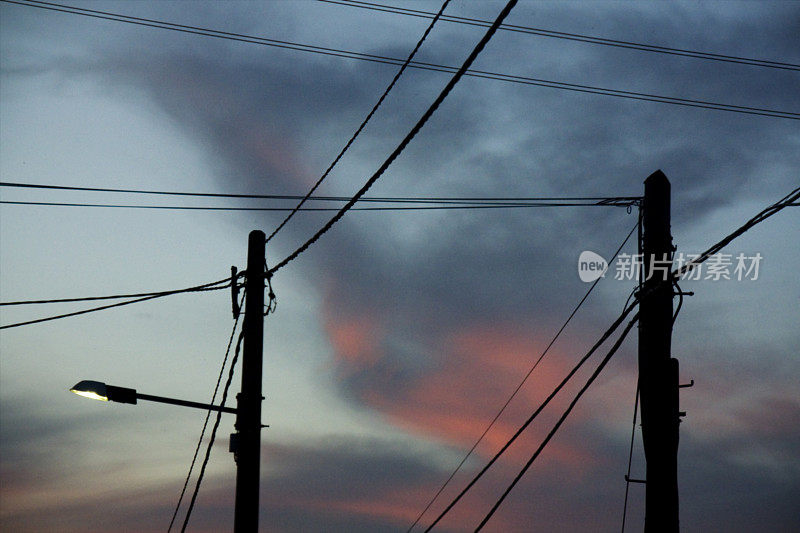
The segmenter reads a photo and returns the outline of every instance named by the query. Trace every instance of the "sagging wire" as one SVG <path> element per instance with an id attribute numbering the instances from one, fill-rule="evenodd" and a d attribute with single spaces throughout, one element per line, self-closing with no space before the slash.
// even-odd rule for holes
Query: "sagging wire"
<path id="1" fill-rule="evenodd" d="M 477 532 L 481 530 L 491 518 L 511 491 L 535 461 L 566 419 L 580 399 L 596 379 L 612 357 L 618 350 L 632 328 L 637 322 L 640 314 L 637 312 L 625 328 L 617 340 L 584 385 L 577 393 L 557 422 L 528 461 L 498 499 L 474 531 Z"/>
<path id="2" fill-rule="evenodd" d="M 188 509 L 182 526 L 181 533 L 185 533 L 203 478 L 210 457 L 210 453 L 213 447 L 216 435 L 221 419 L 222 412 L 218 411 L 204 459 Z M 239 357 L 241 345 L 244 338 L 244 331 L 241 331 L 238 338 L 233 359 L 232 359 L 227 380 L 224 388 L 220 405 L 225 406 L 228 393 L 234 374 L 234 370 Z"/>
<path id="3" fill-rule="evenodd" d="M 500 409 L 445 481 L 440 487 L 409 527 L 406 533 L 410 533 L 450 483 L 458 472 L 498 420 L 514 398 L 519 392 L 543 359 L 552 347 L 602 278 L 602 276 L 595 280 L 559 329 L 536 361 L 531 367 Z M 612 262 L 619 254 L 637 228 L 636 224 L 630 231 L 611 258 Z"/>
<path id="4" fill-rule="evenodd" d="M 638 408 L 640 391 L 638 379 L 637 382 L 635 395 L 634 410 L 630 444 L 627 471 L 625 477 L 626 482 L 621 532 L 624 533 L 625 528 L 628 504 L 629 489 L 631 481 L 630 475 L 631 473 L 633 452 L 634 446 L 636 427 L 636 423 L 638 416 Z"/>
<path id="5" fill-rule="evenodd" d="M 206 414 L 200 437 L 197 444 L 184 484 L 168 528 L 168 533 L 171 531 L 178 513 L 190 479 L 211 415 L 211 409 L 209 409 Z M 239 323 L 240 314 L 238 311 L 243 303 L 245 298 L 246 292 L 243 293 L 239 301 L 234 300 L 234 323 L 227 346 L 210 404 L 214 405 L 224 371 L 230 352 L 235 333 Z M 236 280 L 238 276 L 236 271 L 236 267 L 231 267 L 232 275 L 232 293 L 238 296 L 238 292 Z M 231 371 L 232 372 L 235 361 L 238 356 L 239 345 L 237 342 L 236 355 L 232 364 Z M 191 507 L 187 514 L 187 523 L 188 521 L 188 515 L 191 511 Z M 227 396 L 227 384 L 226 386 L 225 396 Z M 223 397 L 222 405 L 224 406 L 225 400 Z M 239 342 L 241 342 L 241 334 Z"/>
<path id="6" fill-rule="evenodd" d="M 632 459 L 635 439 L 636 423 L 638 415 L 639 398 L 640 394 L 639 382 L 637 381 L 635 396 L 634 410 L 631 437 L 627 470 L 625 477 L 626 482 L 621 532 L 624 533 L 625 529 L 628 501 L 630 482 L 642 482 L 630 479 L 632 464 Z M 672 318 L 672 325 L 674 326 L 676 320 L 682 308 L 684 295 L 692 296 L 695 292 L 684 292 L 680 287 L 676 278 L 673 277 L 672 281 L 673 285 L 676 290 L 675 294 L 679 296 L 678 304 Z"/>

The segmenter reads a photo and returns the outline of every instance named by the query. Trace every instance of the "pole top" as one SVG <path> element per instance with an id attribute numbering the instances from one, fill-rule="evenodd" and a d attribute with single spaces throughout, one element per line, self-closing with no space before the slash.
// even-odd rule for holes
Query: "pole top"
<path id="1" fill-rule="evenodd" d="M 665 184 L 669 185 L 669 180 L 663 172 L 659 169 L 654 172 L 644 180 L 645 185 L 656 185 Z"/>

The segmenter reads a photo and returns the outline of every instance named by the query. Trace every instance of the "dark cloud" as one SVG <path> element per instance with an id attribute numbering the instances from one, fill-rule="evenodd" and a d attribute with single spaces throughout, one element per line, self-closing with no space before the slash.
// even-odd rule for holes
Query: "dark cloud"
<path id="1" fill-rule="evenodd" d="M 45 404 L 35 399 L 15 399 L 4 401 L 0 412 L 0 449 L 4 450 L 0 458 L 0 485 L 6 490 L 15 491 L 17 482 L 25 482 L 25 476 L 35 472 L 35 477 L 40 481 L 50 481 L 74 474 L 70 465 L 79 461 L 83 456 L 67 456 L 65 450 L 75 450 L 69 445 L 81 441 L 80 434 L 93 429 L 118 426 L 114 421 L 113 415 L 69 416 L 57 415 L 55 406 Z"/>
<path id="2" fill-rule="evenodd" d="M 767 528 L 774 531 L 795 531 L 800 524 L 796 511 L 800 498 L 800 485 L 796 474 L 777 475 L 760 464 L 745 464 L 736 456 L 726 452 L 730 447 L 739 448 L 743 443 L 723 438 L 707 444 L 699 444 L 690 437 L 683 436 L 680 453 L 681 467 L 679 474 L 680 485 L 683 495 L 681 499 L 682 527 L 689 531 L 723 530 L 730 531 L 752 531 Z M 753 440 L 753 445 L 758 447 L 758 440 Z M 798 456 L 796 447 L 792 455 Z"/>
<path id="3" fill-rule="evenodd" d="M 394 444 L 373 440 L 333 439 L 303 447 L 265 446 L 267 465 L 271 460 L 281 465 L 275 473 L 264 476 L 262 487 L 262 511 L 275 531 L 406 531 L 448 473 L 433 465 L 430 459 Z M 607 493 L 610 483 L 594 478 L 604 470 L 588 468 L 570 471 L 570 475 L 588 482 L 578 498 L 586 506 L 580 511 L 567 511 L 576 487 L 567 479 L 558 482 L 559 469 L 546 466 L 524 480 L 509 499 L 509 507 L 492 519 L 488 531 L 523 531 L 535 527 L 544 531 L 572 530 L 592 524 L 610 525 L 617 515 L 602 508 L 612 498 L 616 499 L 620 491 L 620 483 Z M 442 531 L 468 531 L 479 522 L 515 468 L 500 463 L 471 495 L 457 506 L 441 524 Z M 556 498 L 546 497 L 543 487 L 555 485 Z M 424 525 L 433 520 L 437 506 L 419 523 Z M 445 504 L 444 500 L 438 506 L 439 511 Z"/>

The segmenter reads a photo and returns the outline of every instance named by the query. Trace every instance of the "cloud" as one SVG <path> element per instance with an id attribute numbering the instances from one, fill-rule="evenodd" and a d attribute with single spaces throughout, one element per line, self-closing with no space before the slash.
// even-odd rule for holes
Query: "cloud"
<path id="1" fill-rule="evenodd" d="M 351 213 L 298 260 L 320 302 L 319 328 L 332 351 L 336 391 L 358 408 L 366 408 L 415 437 L 460 453 L 472 445 L 585 291 L 573 267 L 579 252 L 588 248 L 608 257 L 637 218 L 616 207 L 404 214 Z M 674 228 L 685 229 L 742 200 L 779 195 L 795 183 L 800 156 L 793 122 L 466 78 L 376 186 L 371 194 L 462 196 L 612 196 L 641 194 L 641 180 L 659 167 L 672 179 Z M 121 98 L 142 98 L 201 147 L 225 192 L 302 194 L 318 178 L 376 100 L 396 68 L 237 44 L 179 44 L 158 32 L 143 51 L 110 34 L 92 49 L 44 67 L 67 78 L 89 76 Z M 386 531 L 406 528 L 448 472 L 438 457 L 426 457 L 392 443 L 350 437 L 321 442 L 266 445 L 262 512 L 275 530 Z M 790 527 L 789 500 L 798 493 L 796 483 L 777 474 L 797 456 L 797 404 L 788 392 L 748 396 L 749 405 L 736 403 L 747 376 L 723 372 L 704 428 L 686 424 L 685 463 L 701 465 L 683 473 L 690 499 L 685 522 L 717 530 L 762 522 Z M 579 406 L 568 423 L 492 525 L 497 530 L 591 530 L 615 528 L 628 430 L 632 365 L 621 362 L 622 378 L 607 377 Z M 666 95 L 795 110 L 795 73 L 775 73 L 742 67 L 501 33 L 480 59 L 482 69 Z M 765 31 L 773 37 L 758 55 L 796 61 L 798 9 L 781 5 L 765 10 L 742 4 L 731 10 L 686 5 L 599 6 L 591 17 L 583 8 L 539 5 L 522 9 L 516 21 L 542 20 L 544 25 L 646 41 L 653 35 L 679 39 L 674 46 L 747 52 Z M 444 74 L 409 71 L 321 192 L 349 195 L 373 173 L 446 81 Z M 468 469 L 491 455 L 559 380 L 623 302 L 597 295 L 579 328 L 553 350 L 482 445 Z M 51 450 L 67 430 L 32 423 L 29 434 L 3 432 L 3 491 L 21 496 L 48 486 L 47 480 L 34 480 L 37 462 L 46 458 L 49 475 L 65 475 L 57 468 L 71 460 Z M 471 524 L 533 450 L 565 404 L 562 398 L 548 410 L 458 514 L 451 524 Z M 297 216 L 270 246 L 270 257 L 289 252 L 320 226 L 321 217 Z M 423 49 L 427 60 L 455 65 L 474 38 L 472 33 Z M 395 56 L 405 55 L 391 34 L 374 21 L 369 51 Z M 753 509 L 745 523 L 729 518 L 748 501 L 746 487 L 761 487 L 755 502 L 777 510 Z M 72 522 L 91 511 L 91 502 L 79 502 L 55 508 Z M 123 522 L 164 505 L 147 499 L 112 524 Z M 229 505 L 230 487 L 221 483 L 207 504 Z M 2 70 L 5 78 L 42 71 L 27 63 Z M 693 346 L 701 350 L 707 322 L 692 328 Z M 278 224 L 279 215 L 265 215 L 261 222 L 266 230 Z M 24 451 L 26 439 L 37 441 L 34 455 Z M 292 18 L 281 7 L 269 6 L 275 16 Z M 710 508 L 706 517 L 700 503 L 706 494 Z M 126 499 L 115 494 L 103 506 Z"/>
<path id="2" fill-rule="evenodd" d="M 272 460 L 281 465 L 275 473 L 267 474 L 263 480 L 262 501 L 267 505 L 262 511 L 276 531 L 317 530 L 338 531 L 404 531 L 415 520 L 446 474 L 431 464 L 430 460 L 392 443 L 373 440 L 354 440 L 350 438 L 331 438 L 325 442 L 307 446 L 265 446 L 266 464 Z M 474 528 L 500 492 L 500 484 L 495 480 L 490 483 L 478 485 L 469 499 L 455 507 L 452 513 L 441 524 L 443 531 L 460 531 Z M 530 511 L 521 512 L 518 505 L 514 512 L 500 513 L 491 521 L 489 531 L 522 531 L 530 528 Z M 432 511 L 420 524 L 428 524 L 435 515 Z M 439 511 L 445 505 L 443 501 L 438 504 Z M 524 494 L 528 490 L 524 487 L 519 490 Z"/>

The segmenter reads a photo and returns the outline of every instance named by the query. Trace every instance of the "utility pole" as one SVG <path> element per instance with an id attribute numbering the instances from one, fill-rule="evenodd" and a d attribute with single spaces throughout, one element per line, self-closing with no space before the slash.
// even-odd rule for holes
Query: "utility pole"
<path id="1" fill-rule="evenodd" d="M 673 313 L 672 303 L 673 293 L 671 270 L 673 248 L 670 230 L 670 182 L 659 169 L 644 181 L 642 258 L 644 275 L 639 312 L 639 346 L 638 351 L 641 422 L 646 465 L 645 532 L 677 532 L 679 528 L 677 471 L 678 430 L 680 422 L 678 400 L 678 360 L 671 357 L 671 341 Z"/>
<path id="2" fill-rule="evenodd" d="M 245 315 L 243 326 L 244 340 L 243 340 L 241 393 L 236 397 L 238 401 L 235 439 L 231 447 L 235 454 L 237 466 L 234 529 L 234 533 L 253 533 L 258 531 L 259 509 L 261 409 L 262 395 L 263 327 L 264 315 L 265 267 L 265 235 L 262 231 L 254 230 L 249 235 L 246 281 Z"/>

